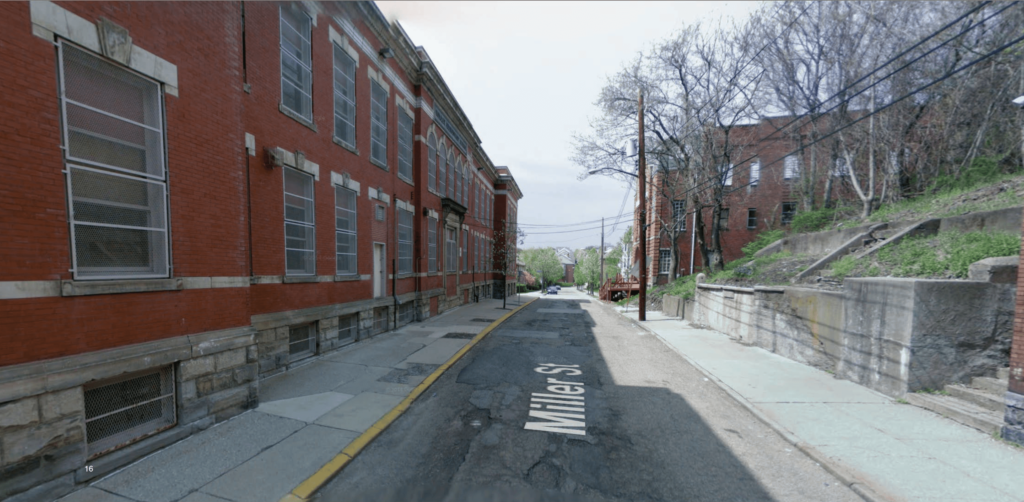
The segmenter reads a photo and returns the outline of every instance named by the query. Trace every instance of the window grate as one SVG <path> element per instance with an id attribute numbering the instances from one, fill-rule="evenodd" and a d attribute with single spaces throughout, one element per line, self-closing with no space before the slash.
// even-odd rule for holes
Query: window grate
<path id="1" fill-rule="evenodd" d="M 167 367 L 102 382 L 88 386 L 84 390 L 86 438 L 90 458 L 127 445 L 174 425 L 176 420 L 174 403 L 173 368 Z"/>
<path id="2" fill-rule="evenodd" d="M 387 101 L 388 93 L 376 82 L 371 82 L 371 147 L 370 158 L 384 166 L 388 165 L 387 164 Z"/>
<path id="3" fill-rule="evenodd" d="M 169 249 L 167 237 L 167 216 L 162 98 L 158 84 L 62 42 L 60 47 L 62 121 L 67 167 L 67 188 L 71 205 L 69 215 L 75 278 L 84 279 L 148 278 L 167 277 L 169 273 Z"/>
<path id="4" fill-rule="evenodd" d="M 315 224 L 313 190 L 313 177 L 309 175 L 290 168 L 284 168 L 284 211 L 285 235 L 286 275 L 315 275 Z"/>
<path id="5" fill-rule="evenodd" d="M 379 307 L 374 309 L 374 334 L 382 333 L 388 330 L 388 307 Z"/>
<path id="6" fill-rule="evenodd" d="M 429 216 L 427 220 L 428 230 L 428 271 L 432 273 L 437 271 L 437 219 Z"/>
<path id="7" fill-rule="evenodd" d="M 334 63 L 334 95 L 335 137 L 349 146 L 355 147 L 355 115 L 356 111 L 355 96 L 355 82 L 356 62 L 346 51 L 334 43 L 333 47 Z"/>
<path id="8" fill-rule="evenodd" d="M 413 269 L 413 212 L 402 209 L 398 209 L 397 239 L 398 247 L 398 273 L 403 274 L 408 273 L 412 273 Z"/>
<path id="9" fill-rule="evenodd" d="M 358 340 L 358 314 L 351 314 L 353 315 L 343 316 L 338 318 L 338 338 L 342 343 L 343 345 L 354 342 Z"/>
<path id="10" fill-rule="evenodd" d="M 407 302 L 399 305 L 398 310 L 399 323 L 406 324 L 411 322 L 414 320 L 415 308 L 415 302 Z"/>
<path id="11" fill-rule="evenodd" d="M 280 10 L 281 85 L 282 105 L 307 121 L 312 121 L 312 94 L 311 83 L 312 79 L 311 62 L 311 19 L 307 14 L 294 7 L 282 6 Z"/>
<path id="12" fill-rule="evenodd" d="M 289 332 L 289 353 L 291 361 L 295 361 L 312 355 L 316 349 L 316 341 L 315 337 L 316 331 L 314 324 L 309 324 L 300 326 L 290 327 Z"/>
<path id="13" fill-rule="evenodd" d="M 436 158 L 437 154 L 436 143 L 436 139 L 434 134 L 430 133 L 428 137 L 428 189 L 431 191 L 437 191 L 436 180 L 437 176 L 436 169 Z"/>
<path id="14" fill-rule="evenodd" d="M 398 174 L 407 181 L 412 182 L 412 175 L 413 141 L 414 141 L 413 130 L 413 118 L 400 109 L 398 116 Z"/>
<path id="15" fill-rule="evenodd" d="M 339 186 L 335 188 L 336 202 L 336 271 L 337 275 L 353 275 L 357 273 L 357 219 L 356 192 Z"/>

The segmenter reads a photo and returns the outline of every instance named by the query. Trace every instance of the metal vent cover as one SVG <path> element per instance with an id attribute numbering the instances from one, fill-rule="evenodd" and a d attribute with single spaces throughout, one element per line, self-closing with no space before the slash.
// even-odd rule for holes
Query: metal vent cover
<path id="1" fill-rule="evenodd" d="M 86 440 L 90 458 L 121 448 L 172 426 L 176 423 L 173 367 L 168 367 L 136 373 L 88 385 L 84 389 Z"/>

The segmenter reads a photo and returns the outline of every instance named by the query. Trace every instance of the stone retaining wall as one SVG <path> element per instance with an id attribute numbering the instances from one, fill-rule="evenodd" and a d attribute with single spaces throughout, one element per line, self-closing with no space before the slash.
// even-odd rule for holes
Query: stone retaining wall
<path id="1" fill-rule="evenodd" d="M 882 278 L 847 278 L 843 293 L 791 287 L 779 288 L 737 288 L 703 284 L 698 286 L 693 322 L 727 334 L 745 343 L 756 345 L 796 361 L 828 371 L 894 397 L 925 389 L 940 389 L 947 383 L 966 383 L 972 376 L 991 376 L 1008 362 L 1016 291 L 1013 285 L 965 281 Z"/>

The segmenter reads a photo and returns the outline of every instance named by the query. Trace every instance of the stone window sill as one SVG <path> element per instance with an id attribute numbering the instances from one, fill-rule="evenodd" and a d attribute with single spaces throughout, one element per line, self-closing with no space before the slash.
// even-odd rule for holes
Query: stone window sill
<path id="1" fill-rule="evenodd" d="M 349 144 L 344 142 L 336 137 L 332 137 L 332 141 L 336 144 L 356 155 L 359 157 L 360 153 L 357 148 Z"/>
<path id="2" fill-rule="evenodd" d="M 283 103 L 279 103 L 279 111 L 285 115 L 293 119 L 308 128 L 315 132 L 318 132 L 316 125 L 312 122 L 304 117 L 301 116 L 284 106 Z"/>
<path id="3" fill-rule="evenodd" d="M 334 281 L 337 282 L 358 281 L 361 280 L 361 276 L 357 274 L 355 275 L 337 275 L 334 277 Z"/>
<path id="4" fill-rule="evenodd" d="M 282 282 L 286 284 L 293 283 L 314 283 L 319 282 L 319 278 L 315 274 L 310 276 L 283 276 Z"/>
<path id="5" fill-rule="evenodd" d="M 372 164 L 386 171 L 390 171 L 386 163 L 383 163 L 371 157 L 369 160 L 370 160 L 371 164 Z"/>
<path id="6" fill-rule="evenodd" d="M 61 283 L 61 297 L 131 293 L 166 291 L 180 291 L 184 289 L 184 282 L 182 278 L 172 278 L 168 279 L 133 279 L 106 281 L 82 281 L 66 280 Z"/>

